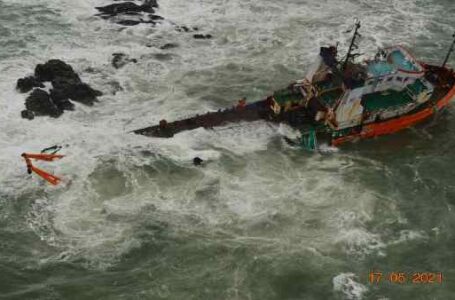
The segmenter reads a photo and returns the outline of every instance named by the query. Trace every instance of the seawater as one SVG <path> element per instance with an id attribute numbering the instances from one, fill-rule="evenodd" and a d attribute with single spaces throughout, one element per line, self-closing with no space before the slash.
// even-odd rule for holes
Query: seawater
<path id="1" fill-rule="evenodd" d="M 442 62 L 454 30 L 455 4 L 450 0 L 419 0 L 263 1 L 243 0 L 161 1 L 158 13 L 169 20 L 154 28 L 144 24 L 125 29 L 94 16 L 95 6 L 106 5 L 111 1 L 36 0 L 32 1 L 2 0 L 0 8 L 0 299 L 454 299 L 455 290 L 455 212 L 455 117 L 453 105 L 427 125 L 389 136 L 312 154 L 286 146 L 281 135 L 290 129 L 259 122 L 213 130 L 198 130 L 182 133 L 169 141 L 133 135 L 128 131 L 155 123 L 164 118 L 171 120 L 232 105 L 239 97 L 257 100 L 303 76 L 321 47 L 337 41 L 346 49 L 354 17 L 362 20 L 361 52 L 374 54 L 378 47 L 400 44 L 407 46 L 423 61 Z M 42 117 L 29 121 L 20 118 L 25 96 L 14 91 L 16 79 L 32 73 L 36 64 L 59 57 L 72 65 L 84 81 L 106 93 L 93 108 L 76 104 L 76 110 L 56 119 Z M 65 159 L 42 167 L 64 177 L 65 183 L 55 188 L 27 175 L 19 154 L 38 150 L 56 144 L 64 145 Z M 370 284 L 367 277 L 372 270 L 380 272 L 443 272 L 443 284 Z M 176 32 L 172 23 L 197 27 L 215 37 L 209 41 L 194 40 L 191 34 Z M 139 61 L 116 71 L 110 64 L 111 53 L 125 52 Z M 205 167 L 195 168 L 190 162 L 195 155 L 208 161 Z M 177 49 L 159 50 L 165 43 L 178 43 Z M 124 89 L 113 94 L 116 85 Z"/>

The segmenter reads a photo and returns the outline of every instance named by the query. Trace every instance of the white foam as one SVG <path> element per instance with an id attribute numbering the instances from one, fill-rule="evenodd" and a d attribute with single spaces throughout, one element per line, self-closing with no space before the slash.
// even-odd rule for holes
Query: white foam
<path id="1" fill-rule="evenodd" d="M 356 281 L 358 280 L 357 276 L 353 273 L 342 273 L 333 278 L 333 288 L 335 292 L 339 292 L 344 295 L 345 299 L 352 300 L 359 300 L 363 299 L 363 295 L 368 291 L 367 287 Z"/>
<path id="2" fill-rule="evenodd" d="M 280 241 L 296 251 L 306 247 L 326 252 L 341 247 L 347 254 L 360 256 L 383 249 L 380 233 L 369 232 L 365 224 L 373 215 L 373 208 L 378 196 L 365 190 L 359 183 L 346 180 L 345 175 L 356 170 L 358 160 L 337 152 L 331 157 L 291 151 L 287 154 L 267 151 L 270 144 L 285 129 L 259 122 L 225 127 L 213 131 L 201 129 L 180 134 L 170 140 L 152 139 L 124 132 L 157 123 L 162 117 L 170 120 L 225 106 L 232 99 L 222 99 L 223 103 L 203 100 L 198 91 L 194 94 L 190 88 L 197 86 L 202 90 L 215 84 L 229 87 L 236 93 L 250 84 L 255 95 L 262 97 L 302 75 L 319 47 L 336 40 L 347 43 L 348 37 L 341 32 L 352 24 L 352 14 L 359 13 L 364 17 L 363 35 L 371 37 L 361 46 L 374 51 L 377 46 L 396 42 L 411 44 L 420 32 L 427 33 L 428 17 L 432 13 L 418 7 L 417 1 L 407 0 L 384 6 L 380 1 L 354 3 L 346 0 L 304 3 L 295 0 L 289 3 L 242 1 L 210 1 L 184 2 L 175 0 L 161 1 L 158 13 L 168 20 L 155 28 L 143 25 L 121 30 L 119 26 L 92 16 L 96 13 L 94 7 L 112 3 L 107 1 L 36 0 L 32 3 L 50 7 L 58 14 L 53 20 L 61 27 L 52 33 L 37 25 L 33 32 L 38 42 L 28 44 L 29 54 L 14 56 L 0 62 L 2 77 L 0 84 L 0 184 L 3 194 L 10 197 L 43 190 L 45 196 L 35 199 L 28 217 L 29 224 L 41 238 L 62 249 L 62 255 L 49 259 L 69 259 L 81 257 L 98 262 L 103 266 L 139 244 L 132 231 L 136 224 L 127 216 L 136 216 L 146 207 L 155 207 L 159 216 L 184 228 L 193 226 L 186 218 L 193 216 L 209 228 L 245 227 L 264 238 L 256 241 Z M 33 72 L 34 66 L 51 58 L 62 58 L 78 71 L 84 81 L 103 91 L 109 91 L 108 81 L 117 80 L 125 90 L 114 95 L 106 93 L 93 108 L 77 104 L 75 112 L 66 112 L 58 119 L 39 117 L 32 121 L 19 119 L 25 97 L 14 90 L 15 80 Z M 56 189 L 44 184 L 38 178 L 28 179 L 20 154 L 26 151 L 34 152 L 53 144 L 70 144 L 62 152 L 67 157 L 55 163 L 43 164 L 44 168 L 64 177 L 68 183 Z M 192 173 L 185 183 L 164 185 L 141 170 L 161 159 L 168 160 L 172 167 L 191 168 L 191 158 L 200 156 L 210 162 L 206 167 Z M 130 192 L 107 199 L 96 192 L 96 184 L 90 176 L 110 160 L 124 177 Z M 170 21 L 179 25 L 198 26 L 203 33 L 213 33 L 214 39 L 207 41 L 195 41 L 190 34 L 176 32 Z M 140 60 L 117 71 L 109 64 L 113 52 L 124 52 Z M 155 59 L 154 54 L 163 52 L 156 47 L 168 42 L 177 43 L 181 46 L 172 50 L 172 58 L 165 62 Z M 228 159 L 237 164 L 235 168 L 228 169 L 221 159 Z M 115 222 L 108 221 L 109 215 L 119 215 L 127 219 Z M 252 82 L 231 79 L 249 73 Z M 398 21 L 402 33 L 396 34 L 389 29 Z M 27 6 L 32 4 L 17 0 L 4 0 L 9 3 Z M 210 201 L 197 195 L 208 190 Z M 140 156 L 140 151 L 151 151 L 152 157 Z M 98 71 L 92 74 L 84 71 L 89 66 Z M 412 26 L 405 26 L 404 20 L 413 20 Z M 227 66 L 237 67 L 236 71 L 226 71 Z M 384 169 L 370 161 L 369 166 Z M 172 181 L 175 175 L 164 175 Z"/>

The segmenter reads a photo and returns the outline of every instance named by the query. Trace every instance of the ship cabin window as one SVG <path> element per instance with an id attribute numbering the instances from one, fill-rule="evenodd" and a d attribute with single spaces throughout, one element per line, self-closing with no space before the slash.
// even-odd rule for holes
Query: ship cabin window
<path id="1" fill-rule="evenodd" d="M 391 82 L 393 79 L 393 77 L 389 77 L 387 80 L 387 82 Z"/>
<path id="2" fill-rule="evenodd" d="M 377 81 L 378 83 L 382 83 L 383 79 L 381 78 L 380 77 Z"/>
<path id="3" fill-rule="evenodd" d="M 400 82 L 404 81 L 403 80 L 403 78 L 398 76 L 397 78 L 396 76 L 396 80 Z"/>
<path id="4" fill-rule="evenodd" d="M 409 79 L 411 78 L 407 77 L 403 79 L 405 80 L 402 82 L 406 82 L 410 80 Z"/>

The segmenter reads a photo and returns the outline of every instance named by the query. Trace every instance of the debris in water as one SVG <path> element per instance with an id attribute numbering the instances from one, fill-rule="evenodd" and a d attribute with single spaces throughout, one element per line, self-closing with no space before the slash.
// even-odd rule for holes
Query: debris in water
<path id="1" fill-rule="evenodd" d="M 202 158 L 196 157 L 193 159 L 193 163 L 196 167 L 197 166 L 203 165 L 201 164 L 205 161 L 201 159 Z"/>
<path id="2" fill-rule="evenodd" d="M 28 175 L 34 173 L 36 174 L 48 182 L 53 185 L 57 185 L 61 182 L 61 178 L 60 178 L 34 166 L 31 161 L 32 159 L 36 160 L 47 161 L 52 161 L 63 158 L 65 156 L 63 155 L 42 153 L 38 154 L 27 153 L 23 153 L 21 155 L 24 159 L 26 163 Z M 42 150 L 57 149 L 56 152 L 61 149 L 57 147 L 59 146 L 55 146 L 47 149 Z"/>

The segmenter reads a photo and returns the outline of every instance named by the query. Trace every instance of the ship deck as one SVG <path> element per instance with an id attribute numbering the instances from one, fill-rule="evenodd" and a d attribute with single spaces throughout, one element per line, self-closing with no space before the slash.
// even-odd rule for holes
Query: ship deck
<path id="1" fill-rule="evenodd" d="M 404 91 L 398 91 L 388 90 L 390 91 L 380 93 L 376 93 L 365 95 L 362 99 L 362 104 L 365 110 L 369 112 L 374 112 L 388 109 L 396 107 L 401 107 L 413 102 L 414 100 Z"/>
<path id="2" fill-rule="evenodd" d="M 391 109 L 405 106 L 406 105 L 415 101 L 412 95 L 416 96 L 425 89 L 425 87 L 420 80 L 416 80 L 416 82 L 410 85 L 408 85 L 406 89 L 399 91 L 389 90 L 385 92 L 380 92 L 364 95 L 362 99 L 362 104 L 365 110 L 369 112 L 374 112 L 382 110 Z"/>

